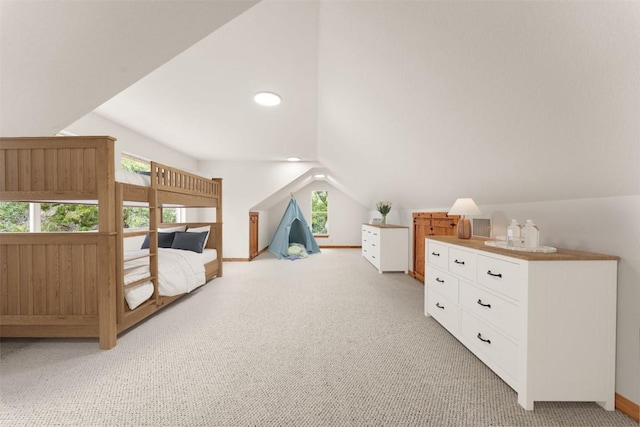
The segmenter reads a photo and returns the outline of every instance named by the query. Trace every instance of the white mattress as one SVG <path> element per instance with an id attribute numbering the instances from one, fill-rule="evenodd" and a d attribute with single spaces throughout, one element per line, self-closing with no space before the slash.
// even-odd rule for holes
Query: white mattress
<path id="1" fill-rule="evenodd" d="M 149 176 L 138 173 L 131 172 L 120 169 L 115 171 L 115 178 L 117 182 L 136 185 L 141 186 L 149 187 L 151 182 Z"/>
<path id="2" fill-rule="evenodd" d="M 160 296 L 173 296 L 190 292 L 205 283 L 204 265 L 217 259 L 217 249 L 205 249 L 201 255 L 195 252 L 173 249 L 159 248 L 158 257 L 158 266 L 159 272 L 158 289 Z M 125 285 L 141 280 L 149 276 L 149 258 L 144 256 L 148 254 L 148 248 L 125 252 L 124 275 L 124 281 Z M 151 297 L 153 293 L 153 283 L 145 282 L 135 287 L 125 290 L 125 299 L 132 310 Z"/>

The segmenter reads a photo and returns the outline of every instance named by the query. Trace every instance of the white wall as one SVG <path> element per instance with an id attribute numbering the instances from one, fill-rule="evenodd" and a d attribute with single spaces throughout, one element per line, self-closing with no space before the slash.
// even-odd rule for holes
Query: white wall
<path id="1" fill-rule="evenodd" d="M 527 219 L 532 219 L 540 228 L 541 244 L 551 246 L 615 255 L 620 257 L 618 272 L 617 353 L 616 366 L 616 392 L 635 402 L 640 402 L 640 196 L 600 198 L 494 205 L 479 205 L 483 217 L 492 217 L 493 236 L 506 234 L 507 222 L 514 217 L 522 223 Z M 403 212 L 403 224 L 411 226 L 411 212 Z M 441 209 L 424 209 L 424 211 L 442 210 L 446 211 L 448 207 Z"/>
<path id="2" fill-rule="evenodd" d="M 114 152 L 116 169 L 120 168 L 120 160 L 122 152 L 135 155 L 145 159 L 155 161 L 193 173 L 198 173 L 198 164 L 197 160 L 118 124 L 95 113 L 91 113 L 65 128 L 67 132 L 77 135 L 108 135 L 116 138 Z M 207 209 L 191 208 L 186 210 L 188 221 L 215 221 L 215 209 Z"/>
<path id="3" fill-rule="evenodd" d="M 256 205 L 312 168 L 314 164 L 303 162 L 294 163 L 282 162 L 202 161 L 198 165 L 202 175 L 223 178 L 223 232 L 224 258 L 249 259 L 249 211 L 253 210 Z M 262 237 L 270 238 L 270 233 L 261 232 Z M 265 218 L 266 224 L 271 219 Z M 264 222 L 261 216 L 260 222 Z"/>
<path id="4" fill-rule="evenodd" d="M 311 191 L 328 191 L 328 231 L 329 237 L 316 239 L 319 246 L 361 246 L 361 224 L 368 221 L 369 216 L 366 208 L 326 181 L 322 180 L 316 180 L 295 192 L 297 202 L 307 222 L 311 227 Z M 286 197 L 269 209 L 269 236 L 273 236 L 281 220 L 290 199 Z"/>
<path id="5" fill-rule="evenodd" d="M 369 206 L 387 198 L 406 210 L 445 205 L 466 193 L 492 204 L 640 194 L 640 95 L 638 50 L 640 45 L 640 1 L 323 1 L 319 5 L 318 138 L 318 160 L 335 174 L 343 185 Z"/>
<path id="6" fill-rule="evenodd" d="M 77 135 L 107 135 L 116 138 L 115 149 L 116 168 L 119 168 L 120 162 L 120 156 L 123 151 L 150 160 L 176 167 L 192 173 L 197 173 L 198 167 L 197 160 L 184 154 L 170 148 L 147 137 L 120 125 L 110 120 L 95 113 L 90 113 L 67 127 L 64 130 Z"/>

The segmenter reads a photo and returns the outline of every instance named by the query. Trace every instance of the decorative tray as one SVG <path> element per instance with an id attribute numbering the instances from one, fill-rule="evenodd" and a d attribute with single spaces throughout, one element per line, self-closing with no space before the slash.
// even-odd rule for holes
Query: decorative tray
<path id="1" fill-rule="evenodd" d="M 512 246 L 508 246 L 505 241 L 488 240 L 483 243 L 487 246 L 503 249 L 522 252 L 541 253 L 553 253 L 557 252 L 557 248 L 548 246 L 541 246 L 534 248 L 522 247 Z"/>

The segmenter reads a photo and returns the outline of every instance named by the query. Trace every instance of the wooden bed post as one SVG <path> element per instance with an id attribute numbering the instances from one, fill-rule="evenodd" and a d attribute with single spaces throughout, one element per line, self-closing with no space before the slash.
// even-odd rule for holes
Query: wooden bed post
<path id="1" fill-rule="evenodd" d="M 158 226 L 162 221 L 161 214 L 161 210 L 158 205 L 158 191 L 153 185 L 149 190 L 149 256 L 150 254 L 149 263 L 150 274 L 154 285 L 154 292 L 152 297 L 157 302 L 159 297 L 158 282 Z"/>
<path id="2" fill-rule="evenodd" d="M 218 277 L 222 277 L 223 275 L 223 211 L 222 182 L 222 178 L 214 178 L 213 181 L 215 181 L 219 184 L 219 188 L 218 201 L 216 208 L 216 221 L 217 225 L 216 240 L 216 247 L 218 251 L 219 257 L 219 264 Z"/>
<path id="3" fill-rule="evenodd" d="M 99 172 L 96 178 L 98 193 L 100 243 L 98 247 L 99 261 L 98 302 L 98 310 L 99 322 L 98 326 L 99 338 L 99 345 L 101 349 L 111 349 L 117 344 L 116 291 L 115 275 L 116 267 L 116 243 L 117 233 L 115 221 L 115 195 L 114 138 L 104 137 L 104 146 L 98 146 L 96 160 L 99 164 L 105 166 L 95 169 Z"/>

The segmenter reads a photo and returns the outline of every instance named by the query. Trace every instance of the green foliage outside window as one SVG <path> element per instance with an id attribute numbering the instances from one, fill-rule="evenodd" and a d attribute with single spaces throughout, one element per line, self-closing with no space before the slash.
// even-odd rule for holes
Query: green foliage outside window
<path id="1" fill-rule="evenodd" d="M 125 207 L 123 213 L 124 228 L 149 228 L 149 212 L 148 208 Z M 122 154 L 121 159 L 121 168 L 126 171 L 135 173 L 140 172 L 150 172 L 150 162 L 130 156 L 126 154 Z"/>
<path id="2" fill-rule="evenodd" d="M 87 231 L 94 231 L 98 229 L 98 207 L 94 205 L 66 204 L 51 203 L 41 203 L 41 230 L 44 232 L 64 232 Z"/>
<path id="3" fill-rule="evenodd" d="M 0 232 L 29 232 L 29 203 L 25 202 L 0 202 Z"/>
<path id="4" fill-rule="evenodd" d="M 177 221 L 177 209 L 175 208 L 163 208 L 162 211 L 162 222 L 165 223 L 176 223 Z"/>
<path id="5" fill-rule="evenodd" d="M 46 232 L 60 232 L 91 231 L 98 230 L 98 206 L 94 205 L 50 203 L 41 203 L 41 231 Z M 30 211 L 28 202 L 0 202 L 0 232 L 29 232 L 29 223 Z M 127 207 L 123 210 L 124 228 L 149 228 L 149 208 Z M 150 172 L 150 163 L 124 154 L 121 159 L 121 167 L 125 170 L 132 172 Z M 175 208 L 164 208 L 162 212 L 162 221 L 166 223 L 175 223 L 177 218 L 177 212 Z"/>
<path id="6" fill-rule="evenodd" d="M 124 208 L 123 216 L 124 228 L 149 228 L 149 212 L 148 208 L 129 207 Z M 121 159 L 121 166 L 123 170 L 134 173 L 150 171 L 150 162 L 126 154 L 122 154 Z M 176 223 L 176 208 L 162 208 L 162 222 L 167 223 Z"/>
<path id="7" fill-rule="evenodd" d="M 149 228 L 149 212 L 148 208 L 126 207 L 123 210 L 123 218 L 124 228 Z"/>
<path id="8" fill-rule="evenodd" d="M 121 158 L 121 168 L 126 171 L 133 172 L 150 172 L 150 163 L 146 161 L 124 154 L 123 154 Z"/>
<path id="9" fill-rule="evenodd" d="M 311 213 L 312 231 L 313 234 L 328 234 L 327 222 L 328 220 L 328 191 L 312 191 L 312 215 Z"/>

